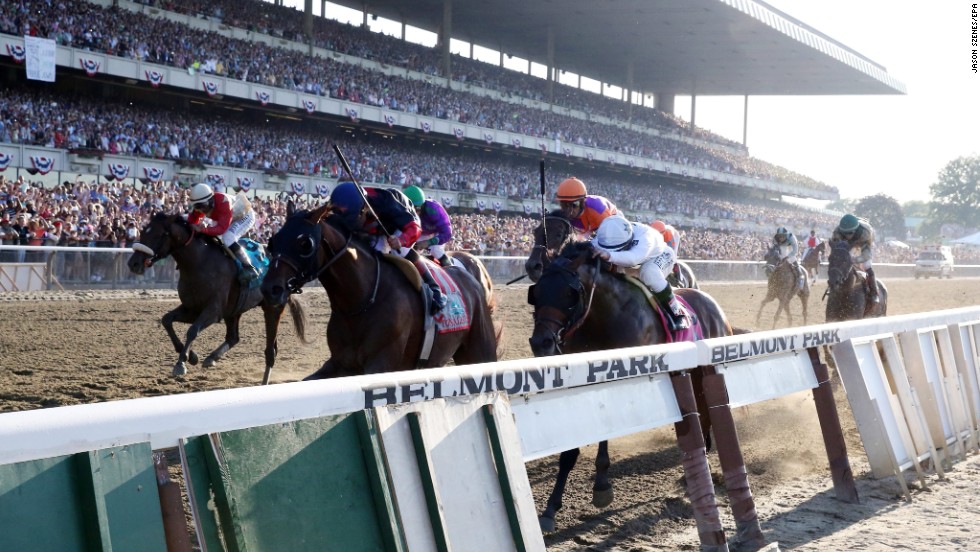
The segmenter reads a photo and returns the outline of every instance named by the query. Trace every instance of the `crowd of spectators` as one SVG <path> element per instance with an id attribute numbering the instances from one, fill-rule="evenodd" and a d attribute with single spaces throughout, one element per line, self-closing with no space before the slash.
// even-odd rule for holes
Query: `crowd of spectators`
<path id="1" fill-rule="evenodd" d="M 63 45 L 256 83 L 516 133 L 565 144 L 577 144 L 700 168 L 825 190 L 831 188 L 805 176 L 748 156 L 745 152 L 729 147 L 709 147 L 640 131 L 497 100 L 487 95 L 465 92 L 356 65 L 259 42 L 234 39 L 215 32 L 195 30 L 173 20 L 85 2 L 17 0 L 0 4 L 0 32 L 48 37 Z M 317 43 L 334 50 L 387 63 L 407 63 L 430 73 L 437 51 L 317 17 Z M 162 7 L 222 19 L 233 25 L 294 39 L 287 31 L 299 15 L 293 10 L 259 2 L 189 2 L 174 0 L 161 2 Z M 541 79 L 456 57 L 460 72 L 452 78 L 494 87 L 510 95 L 528 94 L 541 99 Z M 611 113 L 621 119 L 625 104 L 630 118 L 637 111 L 639 123 L 650 123 L 674 137 L 684 125 L 657 110 L 633 106 L 568 87 L 558 87 L 564 92 L 550 101 L 568 100 L 587 113 L 602 112 L 604 106 L 616 105 L 620 113 Z M 20 141 L 55 138 L 56 128 L 41 128 L 28 135 L 11 136 Z M 163 155 L 181 159 L 181 148 L 168 143 Z M 312 169 L 287 165 L 288 170 Z"/>
<path id="2" fill-rule="evenodd" d="M 50 188 L 23 178 L 8 179 L 0 173 L 0 245 L 36 245 L 129 247 L 139 239 L 141 229 L 155 212 L 188 212 L 187 188 L 171 183 L 148 184 L 140 188 L 115 182 L 101 183 L 80 179 Z M 455 212 L 451 214 L 455 235 L 449 250 L 463 249 L 482 255 L 526 256 L 530 252 L 533 228 L 540 222 L 537 218 L 491 212 Z M 760 260 L 764 251 L 770 246 L 774 229 L 766 228 L 748 232 L 682 227 L 680 258 L 694 260 Z M 257 213 L 257 221 L 249 236 L 263 243 L 280 228 L 285 216 L 287 199 L 291 199 L 301 208 L 313 207 L 323 199 L 309 195 L 280 194 L 256 197 L 251 201 Z M 881 244 L 875 247 L 876 262 L 911 263 L 915 258 L 916 250 Z M 37 260 L 43 258 L 43 252 L 3 251 L 3 260 Z M 980 252 L 969 250 L 957 251 L 957 262 L 965 264 L 980 263 Z M 809 233 L 806 228 L 794 228 L 801 236 Z"/>

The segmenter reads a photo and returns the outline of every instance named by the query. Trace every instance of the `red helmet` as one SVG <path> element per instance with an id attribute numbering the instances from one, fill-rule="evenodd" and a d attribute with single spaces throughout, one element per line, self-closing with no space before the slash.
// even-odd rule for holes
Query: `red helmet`
<path id="1" fill-rule="evenodd" d="M 556 196 L 559 201 L 574 201 L 586 198 L 587 192 L 586 187 L 582 181 L 574 177 L 570 177 L 559 184 L 557 189 Z"/>
<path id="2" fill-rule="evenodd" d="M 654 228 L 660 232 L 661 234 L 665 232 L 666 228 L 666 224 L 662 221 L 660 220 L 656 220 L 650 225 Z"/>

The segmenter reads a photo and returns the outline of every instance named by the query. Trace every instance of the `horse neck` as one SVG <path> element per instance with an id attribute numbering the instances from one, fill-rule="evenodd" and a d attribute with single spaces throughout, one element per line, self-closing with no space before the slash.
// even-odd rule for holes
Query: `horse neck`
<path id="1" fill-rule="evenodd" d="M 186 228 L 174 223 L 174 228 L 179 228 L 177 232 L 171 231 L 171 250 L 170 254 L 179 265 L 185 266 L 189 263 L 192 264 L 203 256 L 208 247 L 204 239 L 199 239 L 190 228 Z"/>
<path id="2" fill-rule="evenodd" d="M 370 248 L 354 241 L 346 244 L 346 239 L 340 236 L 339 232 L 325 223 L 320 223 L 325 226 L 323 240 L 319 250 L 321 255 L 319 264 L 320 268 L 332 261 L 331 265 L 319 275 L 319 280 L 328 294 L 331 304 L 337 306 L 340 311 L 349 310 L 367 302 L 374 291 L 384 267 L 382 262 Z M 333 260 L 338 254 L 342 257 Z M 351 249 L 345 253 L 345 249 Z"/>
<path id="3" fill-rule="evenodd" d="M 595 279 L 595 290 L 584 321 L 569 340 L 568 344 L 575 352 L 588 350 L 598 347 L 615 348 L 648 344 L 657 344 L 666 342 L 666 336 L 657 314 L 638 290 L 632 289 L 635 285 L 622 278 L 609 273 L 600 273 Z M 591 282 L 585 282 L 586 303 L 591 289 Z M 623 313 L 648 313 L 648 316 L 631 316 Z M 642 303 L 628 309 L 630 302 Z M 648 342 L 647 336 L 652 336 L 652 340 Z"/>

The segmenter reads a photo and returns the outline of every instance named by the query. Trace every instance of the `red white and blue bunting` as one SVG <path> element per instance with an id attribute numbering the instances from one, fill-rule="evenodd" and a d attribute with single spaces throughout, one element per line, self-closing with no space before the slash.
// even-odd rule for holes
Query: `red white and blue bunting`
<path id="1" fill-rule="evenodd" d="M 431 123 L 427 121 L 420 121 L 420 126 L 424 133 L 429 133 L 431 130 Z"/>
<path id="2" fill-rule="evenodd" d="M 350 118 L 352 122 L 358 122 L 358 116 L 359 116 L 358 112 L 356 108 L 349 107 L 345 107 L 346 111 L 347 114 Z"/>
<path id="3" fill-rule="evenodd" d="M 87 76 L 92 77 L 96 75 L 100 71 L 101 63 L 93 59 L 80 58 L 79 61 L 81 67 L 85 72 Z"/>
<path id="4" fill-rule="evenodd" d="M 593 161 L 594 159 L 594 153 L 590 151 L 588 152 L 586 152 L 586 156 L 589 161 Z"/>
<path id="5" fill-rule="evenodd" d="M 315 112 L 317 105 L 316 100 L 310 100 L 304 99 L 302 101 L 303 107 L 308 114 L 311 114 Z"/>
<path id="6" fill-rule="evenodd" d="M 202 85 L 204 90 L 209 97 L 215 97 L 218 93 L 218 86 L 216 82 L 210 81 L 202 81 Z"/>
<path id="7" fill-rule="evenodd" d="M 12 160 L 12 156 L 2 152 L 0 152 L 0 171 L 4 171 L 10 164 Z"/>
<path id="8" fill-rule="evenodd" d="M 540 150 L 541 148 L 542 153 L 547 153 L 548 149 L 548 147 L 547 143 L 538 142 L 538 146 Z"/>
<path id="9" fill-rule="evenodd" d="M 14 62 L 18 64 L 23 63 L 26 58 L 26 50 L 24 46 L 19 45 L 7 44 L 6 48 L 8 55 L 12 58 Z"/>
<path id="10" fill-rule="evenodd" d="M 326 184 L 317 184 L 316 189 L 317 193 L 322 197 L 328 197 L 330 194 L 330 187 Z"/>
<path id="11" fill-rule="evenodd" d="M 293 192 L 298 195 L 303 195 L 305 192 L 305 184 L 302 182 L 290 181 L 290 185 Z"/>
<path id="12" fill-rule="evenodd" d="M 612 154 L 608 154 L 610 155 L 607 155 L 607 161 L 612 164 L 615 164 L 616 162 L 616 156 Z"/>
<path id="13" fill-rule="evenodd" d="M 493 207 L 495 211 L 499 213 L 502 209 L 502 202 L 498 200 L 494 200 L 496 201 L 493 201 Z"/>
<path id="14" fill-rule="evenodd" d="M 486 204 L 485 200 L 481 199 L 477 199 L 476 206 L 478 211 L 482 211 L 486 208 Z"/>
<path id="15" fill-rule="evenodd" d="M 453 203 L 453 198 L 450 196 L 443 196 L 441 199 L 443 206 L 447 208 L 452 207 Z"/>
<path id="16" fill-rule="evenodd" d="M 564 155 L 567 157 L 571 155 L 572 151 L 572 149 L 568 147 L 564 147 L 563 150 Z"/>
<path id="17" fill-rule="evenodd" d="M 153 88 L 157 88 L 163 83 L 165 74 L 154 70 L 146 70 L 145 75 L 147 80 Z"/>
<path id="18" fill-rule="evenodd" d="M 526 204 L 523 205 L 525 215 L 530 215 L 532 212 L 532 208 L 530 205 Z"/>
<path id="19" fill-rule="evenodd" d="M 271 93 L 264 91 L 256 91 L 256 97 L 262 106 L 266 106 L 271 100 Z"/>
<path id="20" fill-rule="evenodd" d="M 395 115 L 391 114 L 384 114 L 384 119 L 388 126 L 391 127 L 397 122 L 397 118 Z"/>
<path id="21" fill-rule="evenodd" d="M 143 170 L 146 177 L 150 182 L 155 183 L 159 182 L 163 179 L 164 173 L 164 169 L 157 167 L 144 167 Z"/>
<path id="22" fill-rule="evenodd" d="M 31 156 L 30 159 L 34 168 L 42 175 L 49 173 L 53 169 L 55 160 L 45 156 Z"/>
<path id="23" fill-rule="evenodd" d="M 130 171 L 130 167 L 128 164 L 116 163 L 110 163 L 108 166 L 110 172 L 110 176 L 115 179 L 120 181 L 128 177 Z"/>
<path id="24" fill-rule="evenodd" d="M 487 144 L 492 144 L 495 138 L 494 134 L 490 132 L 485 132 L 484 135 L 484 140 L 485 140 Z"/>
<path id="25" fill-rule="evenodd" d="M 254 177 L 246 177 L 240 176 L 237 177 L 238 187 L 243 191 L 249 191 L 252 186 L 254 182 Z"/>
<path id="26" fill-rule="evenodd" d="M 519 138 L 512 138 L 512 143 L 515 148 L 520 148 L 522 143 L 521 139 Z"/>
<path id="27" fill-rule="evenodd" d="M 225 186 L 225 176 L 221 174 L 209 174 L 205 177 L 205 181 L 213 186 Z"/>
<path id="28" fill-rule="evenodd" d="M 453 126 L 453 132 L 457 140 L 461 141 L 463 140 L 465 136 L 465 132 L 463 128 L 461 127 L 457 127 Z"/>

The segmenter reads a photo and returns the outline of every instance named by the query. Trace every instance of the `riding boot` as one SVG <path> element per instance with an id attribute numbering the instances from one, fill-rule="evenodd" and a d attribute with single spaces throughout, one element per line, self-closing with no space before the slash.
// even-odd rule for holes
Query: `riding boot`
<path id="1" fill-rule="evenodd" d="M 872 303 L 880 303 L 880 298 L 878 292 L 877 284 L 875 275 L 873 269 L 869 267 L 866 271 L 866 281 L 868 288 L 869 292 L 869 296 Z"/>
<path id="2" fill-rule="evenodd" d="M 660 292 L 654 292 L 654 295 L 662 309 L 668 322 L 670 331 L 676 331 L 689 328 L 690 322 L 688 315 L 683 305 L 677 299 L 673 293 L 672 289 L 669 285 Z"/>
<path id="3" fill-rule="evenodd" d="M 233 253 L 240 264 L 242 275 L 247 281 L 253 280 L 259 278 L 259 273 L 252 263 L 251 260 L 245 251 L 238 242 L 234 242 L 229 246 L 229 250 Z"/>
<path id="4" fill-rule="evenodd" d="M 433 314 L 440 312 L 446 306 L 448 301 L 446 296 L 442 292 L 440 287 L 436 281 L 423 260 L 419 259 L 413 263 L 419 271 L 423 281 L 432 291 L 432 300 L 431 308 Z"/>
<path id="5" fill-rule="evenodd" d="M 443 254 L 438 260 L 440 263 L 442 267 L 449 267 L 453 266 L 452 259 L 449 258 L 448 254 Z"/>

